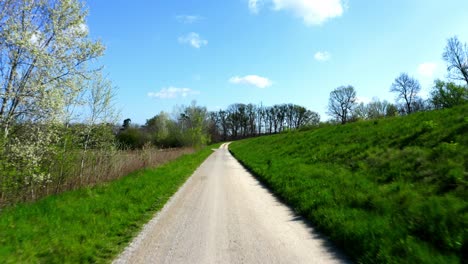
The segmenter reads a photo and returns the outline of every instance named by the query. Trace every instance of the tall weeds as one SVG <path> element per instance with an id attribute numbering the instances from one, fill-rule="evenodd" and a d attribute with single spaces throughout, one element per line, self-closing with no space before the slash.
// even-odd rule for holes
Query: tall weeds
<path id="1" fill-rule="evenodd" d="M 0 208 L 22 202 L 34 201 L 46 196 L 76 189 L 80 187 L 91 186 L 117 179 L 128 174 L 133 171 L 148 167 L 156 167 L 173 160 L 185 154 L 193 153 L 193 148 L 159 149 L 147 147 L 140 150 L 89 150 L 85 152 L 82 150 L 71 150 L 61 154 L 59 153 L 52 158 L 48 159 L 49 164 L 45 164 L 46 170 L 40 178 L 33 181 L 27 181 L 28 177 L 24 177 L 24 170 L 13 168 L 6 163 L 0 160 Z"/>

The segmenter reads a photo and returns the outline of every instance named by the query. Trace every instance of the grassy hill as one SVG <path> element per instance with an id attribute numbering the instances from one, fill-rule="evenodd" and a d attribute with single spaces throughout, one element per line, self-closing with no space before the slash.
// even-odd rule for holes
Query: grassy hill
<path id="1" fill-rule="evenodd" d="M 309 220 L 357 262 L 366 263 L 458 263 L 467 261 L 468 243 L 468 104 L 452 109 L 418 113 L 408 116 L 325 127 L 309 131 L 293 132 L 238 141 L 230 145 L 231 152 L 278 196 Z"/>

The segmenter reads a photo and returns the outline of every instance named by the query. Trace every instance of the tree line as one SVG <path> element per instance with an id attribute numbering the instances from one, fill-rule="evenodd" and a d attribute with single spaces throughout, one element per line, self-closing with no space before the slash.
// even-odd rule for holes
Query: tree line
<path id="1" fill-rule="evenodd" d="M 206 108 L 193 104 L 187 107 L 181 107 L 171 118 L 169 114 L 163 112 L 147 120 L 144 126 L 130 126 L 128 118 L 124 123 L 117 136 L 120 146 L 126 148 L 140 148 L 146 144 L 162 147 L 199 146 L 207 143 L 240 139 L 248 137 L 278 133 L 291 130 L 311 128 L 319 126 L 321 122 L 319 114 L 302 106 L 291 104 L 281 104 L 270 106 L 238 103 L 230 105 L 225 109 L 209 112 Z M 447 45 L 442 55 L 447 64 L 448 81 L 435 80 L 429 98 L 424 100 L 420 97 L 421 85 L 418 80 L 406 73 L 401 73 L 390 86 L 389 91 L 395 94 L 395 99 L 393 103 L 375 98 L 369 103 L 358 102 L 356 89 L 352 85 L 341 86 L 331 91 L 327 109 L 327 113 L 333 118 L 328 123 L 344 124 L 361 120 L 369 120 L 410 114 L 415 112 L 446 108 L 464 104 L 468 101 L 468 45 L 460 42 L 456 36 L 447 40 Z"/>
<path id="2" fill-rule="evenodd" d="M 439 80 L 435 80 L 429 99 L 423 100 L 420 96 L 421 86 L 418 80 L 406 73 L 401 73 L 390 86 L 390 92 L 396 93 L 395 103 L 393 104 L 385 100 L 383 101 L 376 99 L 367 104 L 357 102 L 357 97 L 355 88 L 351 85 L 345 86 L 341 86 L 333 90 L 330 94 L 327 113 L 334 118 L 334 121 L 343 124 L 354 121 L 379 118 L 400 115 L 407 115 L 415 112 L 436 109 L 447 108 L 468 103 L 468 45 L 461 43 L 456 36 L 448 39 L 446 47 L 441 57 L 447 62 L 448 81 Z"/>
<path id="3" fill-rule="evenodd" d="M 186 146 L 200 146 L 212 142 L 232 140 L 261 135 L 279 133 L 288 130 L 292 130 L 306 127 L 317 126 L 320 122 L 320 117 L 318 113 L 309 110 L 304 107 L 293 104 L 284 104 L 267 107 L 262 105 L 236 103 L 218 111 L 207 111 L 206 107 L 197 106 L 194 101 L 190 106 L 182 106 L 174 113 L 172 119 L 168 113 L 163 112 L 147 120 L 144 126 L 132 126 L 130 118 L 125 120 L 117 136 L 122 148 L 138 148 L 150 144 L 161 148 Z"/>

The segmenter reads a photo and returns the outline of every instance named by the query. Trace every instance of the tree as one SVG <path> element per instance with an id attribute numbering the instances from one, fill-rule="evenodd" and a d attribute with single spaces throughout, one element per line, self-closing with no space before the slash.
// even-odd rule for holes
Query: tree
<path id="1" fill-rule="evenodd" d="M 447 40 L 447 45 L 443 54 L 443 58 L 447 63 L 447 70 L 449 74 L 449 78 L 453 80 L 459 80 L 464 81 L 468 86 L 468 46 L 466 43 L 464 44 L 461 43 L 456 36 L 455 36 Z"/>
<path id="2" fill-rule="evenodd" d="M 20 0 L 16 1 L 2 1 L 0 9 L 0 127 L 5 138 L 9 137 L 10 128 L 14 123 L 30 120 L 36 122 L 56 119 L 65 106 L 67 91 L 82 88 L 74 85 L 74 78 L 86 77 L 89 71 L 86 67 L 85 62 L 102 55 L 104 48 L 100 43 L 89 39 L 85 18 L 87 14 L 81 1 L 77 0 L 60 1 L 56 0 Z"/>
<path id="3" fill-rule="evenodd" d="M 250 103 L 251 104 L 246 105 L 246 111 L 247 123 L 247 127 L 246 132 L 248 132 L 249 136 L 254 136 L 256 132 L 256 106 Z"/>
<path id="4" fill-rule="evenodd" d="M 468 89 L 462 86 L 457 85 L 452 82 L 444 82 L 440 80 L 436 80 L 433 89 L 431 93 L 431 97 L 430 101 L 434 108 L 439 109 L 444 108 L 448 108 L 468 102 Z"/>
<path id="5" fill-rule="evenodd" d="M 0 4 L 0 132 L 2 139 L 0 158 L 7 162 L 14 174 L 21 175 L 21 179 L 31 188 L 31 198 L 35 197 L 34 193 L 35 185 L 41 185 L 50 179 L 50 168 L 61 160 L 72 160 L 67 158 L 72 155 L 68 148 L 78 148 L 75 139 L 79 138 L 87 147 L 98 146 L 109 134 L 99 132 L 110 131 L 110 126 L 94 123 L 94 128 L 92 122 L 71 139 L 69 126 L 75 109 L 84 109 L 88 98 L 82 99 L 94 91 L 86 82 L 95 80 L 98 69 L 91 70 L 85 63 L 102 55 L 104 48 L 100 42 L 89 39 L 85 18 L 87 14 L 81 0 L 2 0 Z M 110 105 L 95 105 L 93 111 L 108 111 Z M 8 173 L 3 167 L 1 178 Z M 101 103 L 105 104 L 105 100 L 97 100 Z"/>
<path id="6" fill-rule="evenodd" d="M 301 122 L 301 125 L 296 128 L 299 128 L 303 126 L 318 126 L 320 123 L 320 116 L 318 113 L 308 110 L 305 111 L 303 122 Z"/>
<path id="7" fill-rule="evenodd" d="M 421 88 L 419 82 L 405 73 L 401 73 L 395 80 L 390 89 L 390 92 L 394 92 L 398 94 L 396 99 L 397 103 L 403 100 L 403 105 L 402 109 L 404 113 L 409 114 L 413 112 L 419 99 L 418 94 Z"/>
<path id="8" fill-rule="evenodd" d="M 209 143 L 210 139 L 209 140 L 208 130 L 209 118 L 208 113 L 206 107 L 197 106 L 194 100 L 191 105 L 184 108 L 183 112 L 179 114 L 179 119 L 178 119 L 181 130 L 182 138 L 182 142 L 186 145 L 195 147 L 199 147 Z"/>
<path id="9" fill-rule="evenodd" d="M 168 114 L 162 111 L 157 115 L 146 121 L 145 127 L 145 131 L 151 135 L 154 144 L 159 147 L 164 147 L 166 144 L 167 139 L 169 135 L 169 130 L 168 126 L 171 121 Z"/>
<path id="10" fill-rule="evenodd" d="M 330 93 L 328 108 L 328 113 L 339 121 L 343 124 L 347 123 L 356 104 L 356 92 L 353 86 L 350 85 L 346 86 L 342 86 L 337 88 Z"/>
<path id="11" fill-rule="evenodd" d="M 82 149 L 83 149 L 81 160 L 80 173 L 80 177 L 81 185 L 83 182 L 83 174 L 85 166 L 85 159 L 89 148 L 93 146 L 96 148 L 109 150 L 113 147 L 114 135 L 111 133 L 112 129 L 111 127 L 103 124 L 113 124 L 116 120 L 116 115 L 113 111 L 113 101 L 115 96 L 111 82 L 103 77 L 100 72 L 95 72 L 93 77 L 87 83 L 89 90 L 85 97 L 85 101 L 87 108 L 88 116 L 85 120 L 86 124 L 85 128 L 83 132 L 84 137 Z M 102 135 L 98 137 L 95 135 Z"/>
<path id="12" fill-rule="evenodd" d="M 369 118 L 368 111 L 368 105 L 366 105 L 362 102 L 360 103 L 354 107 L 352 115 L 352 118 L 354 121 L 359 120 L 364 120 Z"/>
<path id="13" fill-rule="evenodd" d="M 124 120 L 122 125 L 121 130 L 125 130 L 129 128 L 131 124 L 131 120 L 132 119 L 128 118 Z"/>
<path id="14" fill-rule="evenodd" d="M 388 117 L 393 117 L 399 115 L 397 106 L 393 104 L 389 104 L 386 108 L 385 116 Z"/>
<path id="15" fill-rule="evenodd" d="M 386 114 L 389 110 L 390 103 L 386 100 L 382 101 L 378 100 L 378 98 L 374 98 L 367 106 L 367 118 L 370 119 L 375 119 L 382 118 L 386 116 Z"/>

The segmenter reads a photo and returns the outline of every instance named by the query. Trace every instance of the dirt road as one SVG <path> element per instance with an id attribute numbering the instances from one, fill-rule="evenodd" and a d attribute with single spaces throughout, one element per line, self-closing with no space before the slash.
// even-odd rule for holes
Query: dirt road
<path id="1" fill-rule="evenodd" d="M 160 213 L 146 225 L 140 234 L 114 263 L 346 263 L 330 246 L 330 245 L 274 197 L 233 158 L 225 143 L 209 157 L 166 205 Z"/>

